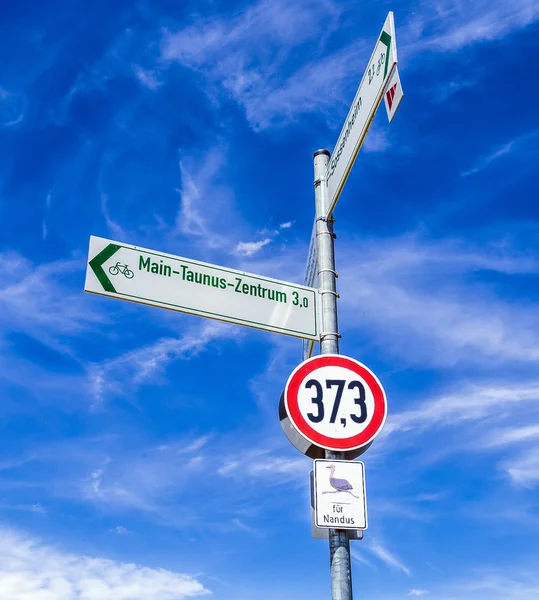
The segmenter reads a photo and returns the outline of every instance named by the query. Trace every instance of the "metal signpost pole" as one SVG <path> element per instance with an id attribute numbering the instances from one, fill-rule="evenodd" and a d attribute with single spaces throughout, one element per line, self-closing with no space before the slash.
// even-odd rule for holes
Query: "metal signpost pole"
<path id="1" fill-rule="evenodd" d="M 320 349 L 321 354 L 339 354 L 337 307 L 336 276 L 334 253 L 334 245 L 333 222 L 332 217 L 326 218 L 329 203 L 326 179 L 326 175 L 330 154 L 328 150 L 319 150 L 314 153 L 314 178 L 316 213 L 316 230 L 318 254 L 318 274 L 319 292 L 321 296 L 321 326 Z M 351 564 L 350 559 L 350 544 L 347 530 L 329 529 L 331 583 L 332 589 L 332 600 L 352 600 Z M 344 459 L 344 453 L 326 450 L 326 459 Z"/>

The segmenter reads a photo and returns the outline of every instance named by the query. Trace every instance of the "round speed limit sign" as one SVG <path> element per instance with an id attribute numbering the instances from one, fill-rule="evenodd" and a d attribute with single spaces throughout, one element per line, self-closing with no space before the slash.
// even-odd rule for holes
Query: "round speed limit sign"
<path id="1" fill-rule="evenodd" d="M 351 358 L 340 355 L 327 354 L 313 357 L 300 364 L 289 377 L 284 394 L 285 407 L 290 420 L 299 433 L 314 444 L 329 450 L 344 451 L 359 448 L 371 442 L 382 429 L 387 413 L 387 403 L 385 393 L 377 377 L 363 364 Z"/>

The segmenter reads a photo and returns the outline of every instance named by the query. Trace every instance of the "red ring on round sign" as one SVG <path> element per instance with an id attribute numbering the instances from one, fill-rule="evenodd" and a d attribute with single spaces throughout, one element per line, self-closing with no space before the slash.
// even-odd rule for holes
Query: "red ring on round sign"
<path id="1" fill-rule="evenodd" d="M 286 384 L 284 396 L 285 408 L 292 423 L 302 436 L 314 444 L 329 450 L 341 451 L 357 449 L 371 442 L 381 430 L 385 421 L 387 413 L 387 402 L 385 393 L 381 384 L 375 375 L 363 364 L 351 358 L 345 356 L 332 354 L 326 354 L 313 357 L 303 362 L 293 371 Z M 364 380 L 373 395 L 374 401 L 374 412 L 370 422 L 362 432 L 350 438 L 333 438 L 322 434 L 313 429 L 303 417 L 299 410 L 298 399 L 299 388 L 308 375 L 317 369 L 326 366 L 336 366 L 348 369 L 354 372 Z"/>

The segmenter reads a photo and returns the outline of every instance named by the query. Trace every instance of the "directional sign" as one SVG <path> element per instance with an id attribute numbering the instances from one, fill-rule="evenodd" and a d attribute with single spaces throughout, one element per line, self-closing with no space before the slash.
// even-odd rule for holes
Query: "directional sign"
<path id="1" fill-rule="evenodd" d="M 364 464 L 360 462 L 333 460 L 314 460 L 314 484 L 315 526 L 324 528 L 345 529 L 367 529 L 367 520 Z"/>
<path id="2" fill-rule="evenodd" d="M 329 207 L 327 217 L 331 215 L 375 114 L 380 104 L 385 87 L 397 62 L 396 41 L 393 14 L 391 11 L 387 17 L 346 119 L 335 147 L 329 161 L 326 175 Z"/>
<path id="3" fill-rule="evenodd" d="M 384 101 L 389 122 L 391 123 L 404 94 L 399 76 L 398 67 L 395 68 L 386 86 L 384 93 Z"/>
<path id="4" fill-rule="evenodd" d="M 122 243 L 92 236 L 90 240 L 89 259 L 86 276 L 85 291 L 261 329 L 303 338 L 318 340 L 317 303 L 317 289 L 268 278 Z"/>
<path id="5" fill-rule="evenodd" d="M 304 276 L 304 285 L 312 288 L 315 284 L 315 281 L 317 277 L 318 257 L 316 224 L 316 220 L 314 221 L 308 252 L 308 256 Z M 302 361 L 312 356 L 314 349 L 314 341 L 304 339 L 302 342 Z"/>
<path id="6" fill-rule="evenodd" d="M 385 393 L 378 379 L 365 365 L 351 358 L 340 355 L 325 354 L 314 357 L 300 364 L 289 377 L 284 394 L 284 405 L 292 426 L 308 441 L 321 448 L 338 451 L 348 451 L 360 448 L 370 443 L 378 434 L 382 428 L 387 414 L 387 403 Z"/>

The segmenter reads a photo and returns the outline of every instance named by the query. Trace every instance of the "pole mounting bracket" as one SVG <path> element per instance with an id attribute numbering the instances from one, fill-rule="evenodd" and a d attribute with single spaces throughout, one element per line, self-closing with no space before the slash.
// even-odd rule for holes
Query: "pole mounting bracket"
<path id="1" fill-rule="evenodd" d="M 337 279 L 339 277 L 338 272 L 330 268 L 323 268 L 319 270 L 318 271 L 318 275 L 323 272 L 328 272 L 332 273 Z"/>
<path id="2" fill-rule="evenodd" d="M 330 290 L 319 289 L 318 292 L 320 294 L 325 294 L 327 293 L 335 295 L 336 298 L 340 298 L 340 296 L 336 291 Z"/>
<path id="3" fill-rule="evenodd" d="M 323 332 L 321 333 L 320 334 L 320 341 L 329 336 L 332 336 L 338 338 L 336 339 L 342 338 L 342 335 L 340 333 L 336 332 Z"/>

